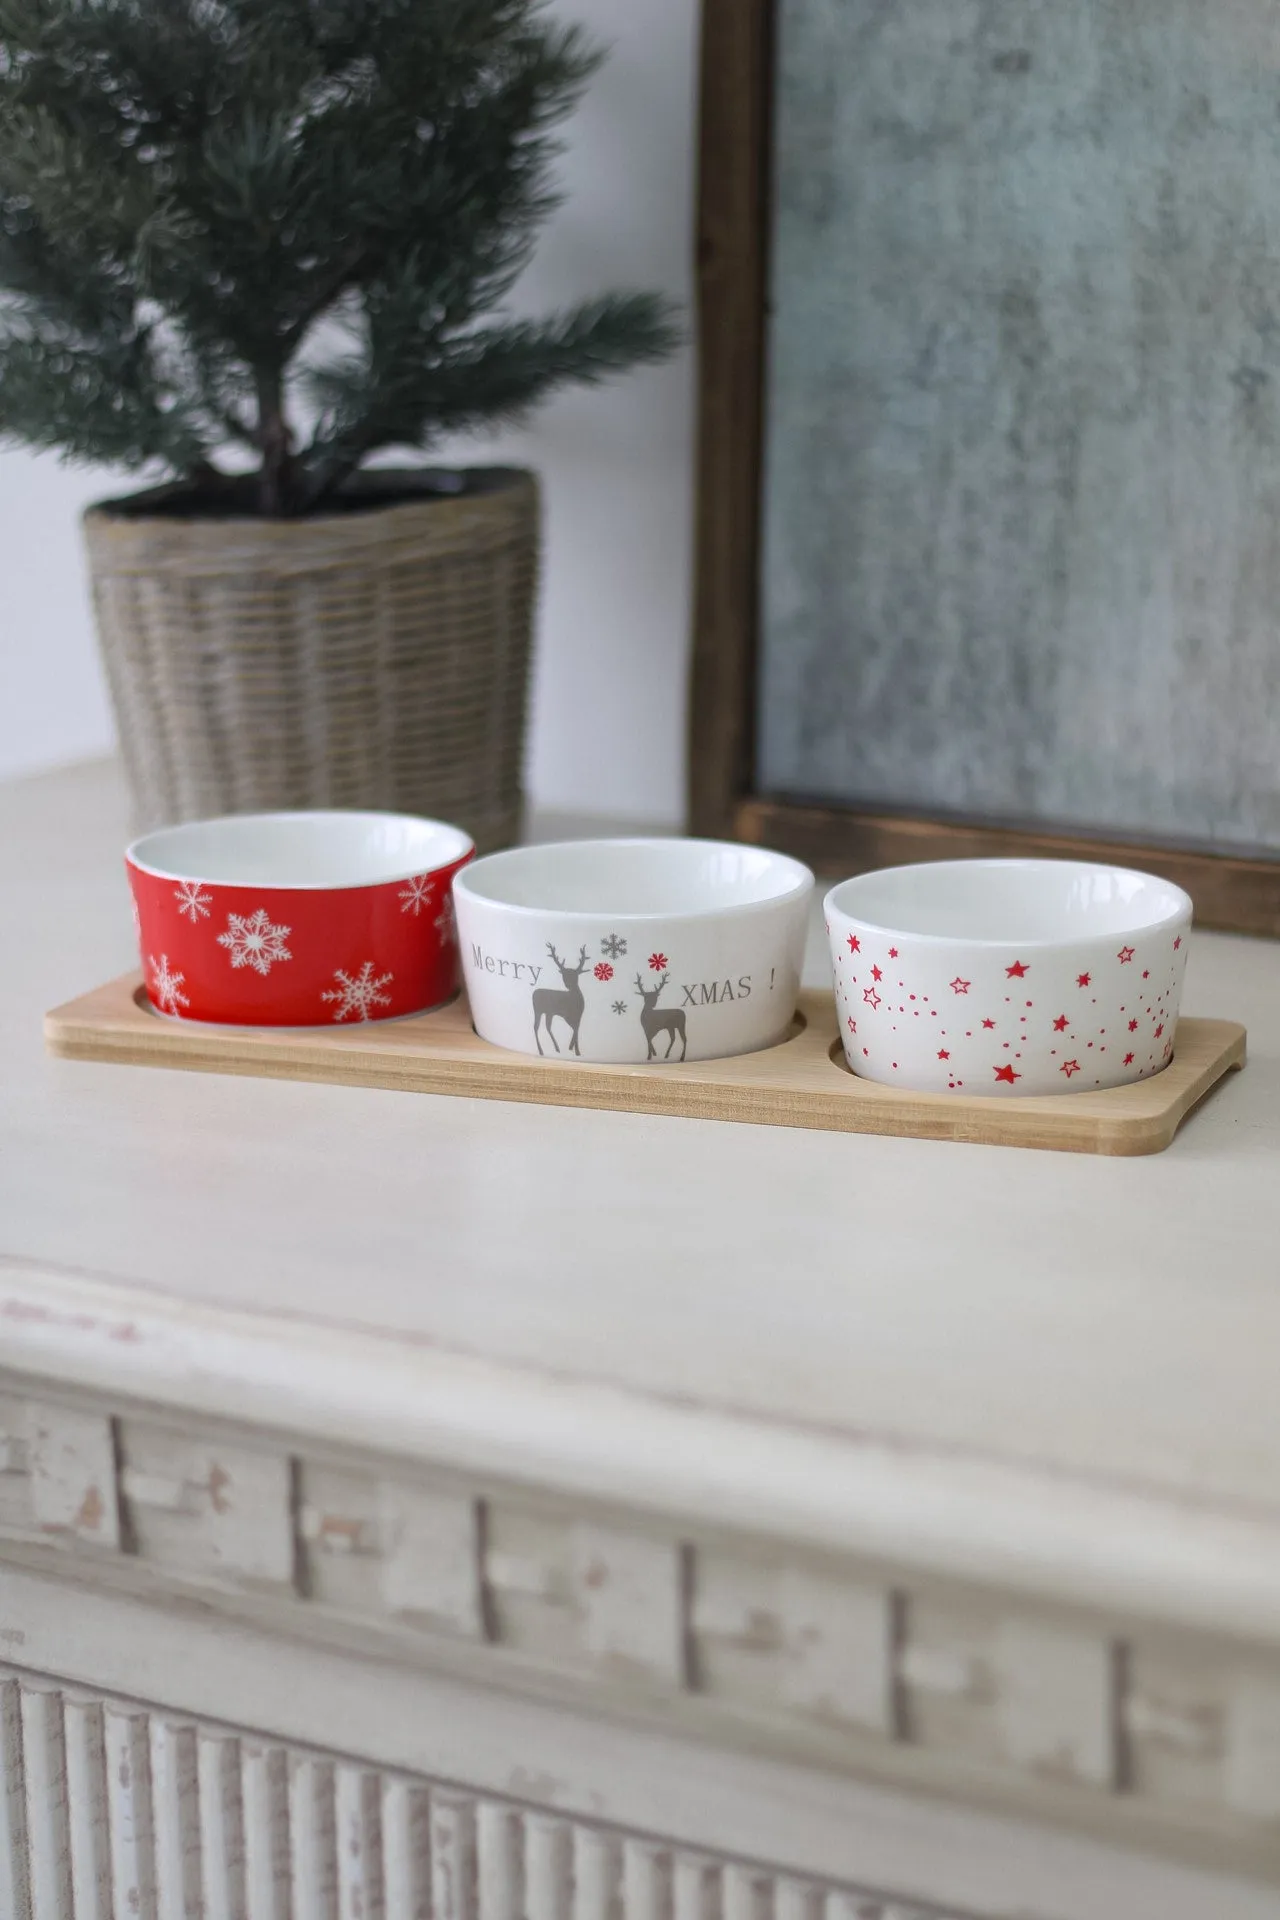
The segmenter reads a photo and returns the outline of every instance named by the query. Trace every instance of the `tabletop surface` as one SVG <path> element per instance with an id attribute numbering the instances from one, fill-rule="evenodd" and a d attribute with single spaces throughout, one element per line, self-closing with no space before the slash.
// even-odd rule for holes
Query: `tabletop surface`
<path id="1" fill-rule="evenodd" d="M 1103 1487 L 1280 1531 L 1280 956 L 1269 944 L 1203 933 L 1194 938 L 1184 1010 L 1241 1019 L 1250 1029 L 1250 1065 L 1211 1096 L 1164 1155 L 1122 1160 L 492 1103 L 331 1086 L 214 1077 L 53 1061 L 42 1051 L 42 1012 L 136 963 L 121 856 L 128 825 L 119 772 L 105 762 L 0 786 L 0 1257 L 299 1327 L 306 1323 L 615 1390 L 649 1401 L 713 1411 L 767 1429 L 1009 1467 L 1082 1488 Z M 806 978 L 821 982 L 822 952 L 813 941 Z"/>

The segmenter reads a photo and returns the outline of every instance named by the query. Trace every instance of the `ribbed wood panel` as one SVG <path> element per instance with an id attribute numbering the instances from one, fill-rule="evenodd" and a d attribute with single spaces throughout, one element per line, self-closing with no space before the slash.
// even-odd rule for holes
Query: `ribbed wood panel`
<path id="1" fill-rule="evenodd" d="M 865 1891 L 810 1884 L 755 1864 L 725 1860 L 392 1773 L 141 1707 L 15 1676 L 0 1679 L 0 1920 L 961 1920 Z"/>

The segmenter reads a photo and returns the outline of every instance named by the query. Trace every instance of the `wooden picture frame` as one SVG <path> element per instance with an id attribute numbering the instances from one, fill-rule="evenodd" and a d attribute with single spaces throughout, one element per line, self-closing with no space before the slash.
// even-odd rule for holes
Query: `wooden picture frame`
<path id="1" fill-rule="evenodd" d="M 770 210 L 771 87 L 775 0 L 703 0 L 697 262 L 699 329 L 695 625 L 691 684 L 689 814 L 693 833 L 777 846 L 831 876 L 926 859 L 1023 855 L 1113 860 L 1162 874 L 1191 893 L 1201 925 L 1280 938 L 1280 857 L 1045 831 L 798 802 L 756 790 L 754 749 L 758 608 L 758 577 Z"/>

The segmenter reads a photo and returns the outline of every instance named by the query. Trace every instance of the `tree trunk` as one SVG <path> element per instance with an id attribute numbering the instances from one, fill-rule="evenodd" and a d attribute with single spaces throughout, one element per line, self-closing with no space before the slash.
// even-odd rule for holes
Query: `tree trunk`
<path id="1" fill-rule="evenodd" d="M 258 438 L 263 458 L 259 478 L 260 512 L 267 518 L 287 517 L 295 511 L 292 439 L 284 411 L 281 375 L 276 368 L 257 374 L 258 422 Z"/>

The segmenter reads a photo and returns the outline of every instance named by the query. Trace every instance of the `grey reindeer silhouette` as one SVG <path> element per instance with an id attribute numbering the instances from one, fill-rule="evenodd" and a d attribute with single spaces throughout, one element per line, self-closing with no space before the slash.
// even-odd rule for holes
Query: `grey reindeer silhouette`
<path id="1" fill-rule="evenodd" d="M 576 969 L 559 957 L 552 944 L 548 941 L 547 950 L 564 983 L 562 989 L 536 988 L 533 993 L 534 1033 L 539 1055 L 544 1054 L 538 1030 L 543 1024 L 555 1051 L 560 1052 L 551 1024 L 556 1016 L 562 1017 L 571 1030 L 569 1051 L 580 1056 L 579 1029 L 585 1003 L 579 978 L 588 965 L 588 950 L 583 944 Z"/>
<path id="2" fill-rule="evenodd" d="M 665 1032 L 669 1035 L 665 1059 L 671 1058 L 675 1040 L 678 1035 L 682 1045 L 681 1060 L 685 1059 L 687 1052 L 687 1040 L 685 1015 L 682 1009 L 658 1010 L 656 1003 L 669 978 L 669 974 L 665 972 L 653 988 L 647 989 L 640 975 L 636 975 L 636 987 L 643 1001 L 643 1009 L 640 1017 L 648 1048 L 647 1059 L 657 1058 L 654 1043 L 655 1035 Z"/>

